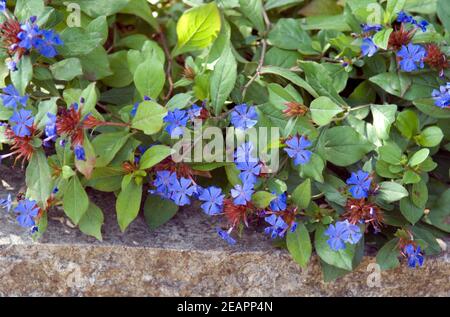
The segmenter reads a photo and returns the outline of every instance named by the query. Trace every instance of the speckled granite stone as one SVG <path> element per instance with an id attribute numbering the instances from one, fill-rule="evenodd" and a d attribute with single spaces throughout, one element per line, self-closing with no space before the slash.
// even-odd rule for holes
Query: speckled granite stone
<path id="1" fill-rule="evenodd" d="M 180 212 L 171 222 L 152 232 L 148 230 L 142 217 L 136 220 L 124 234 L 120 233 L 114 214 L 114 200 L 112 196 L 94 194 L 93 198 L 105 212 L 104 241 L 100 242 L 85 236 L 68 225 L 61 213 L 51 213 L 48 233 L 39 242 L 33 242 L 28 235 L 15 225 L 11 217 L 0 213 L 0 296 L 175 296 L 425 296 L 450 296 L 450 259 L 448 251 L 436 258 L 427 258 L 425 267 L 414 271 L 403 266 L 392 271 L 382 273 L 378 281 L 369 264 L 374 262 L 373 257 L 367 257 L 356 271 L 331 283 L 323 283 L 318 261 L 315 257 L 307 269 L 303 270 L 296 265 L 285 251 L 274 249 L 267 238 L 257 233 L 244 235 L 236 247 L 230 247 L 217 238 L 214 219 L 205 216 L 194 207 Z M 0 196 L 7 191 L 17 192 L 23 183 L 21 170 L 0 167 Z"/>

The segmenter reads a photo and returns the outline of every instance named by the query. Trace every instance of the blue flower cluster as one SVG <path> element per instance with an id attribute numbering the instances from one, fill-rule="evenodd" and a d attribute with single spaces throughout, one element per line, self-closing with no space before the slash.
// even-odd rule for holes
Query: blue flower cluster
<path id="1" fill-rule="evenodd" d="M 424 258 L 422 252 L 421 254 L 421 249 L 418 245 L 416 249 L 413 244 L 409 244 L 405 246 L 404 251 L 408 259 L 408 265 L 409 267 L 414 268 L 417 266 L 422 267 L 424 262 Z"/>
<path id="2" fill-rule="evenodd" d="M 402 71 L 407 72 L 411 72 L 424 68 L 424 59 L 427 54 L 425 49 L 421 45 L 417 45 L 410 43 L 407 46 L 403 45 L 401 49 L 397 53 L 397 57 L 400 61 L 399 60 L 399 65 Z"/>
<path id="3" fill-rule="evenodd" d="M 185 178 L 184 177 L 178 178 L 175 172 L 165 171 L 158 171 L 156 174 L 156 178 L 153 183 L 157 190 L 150 190 L 149 192 L 153 194 L 157 194 L 164 198 L 169 199 L 179 206 L 187 205 L 191 203 L 190 199 L 194 194 L 198 194 L 198 190 L 197 185 L 194 184 L 191 179 Z"/>
<path id="4" fill-rule="evenodd" d="M 20 200 L 17 206 L 14 210 L 14 212 L 18 214 L 17 218 L 16 218 L 20 226 L 24 227 L 25 228 L 30 228 L 35 226 L 36 225 L 35 221 L 35 217 L 37 217 L 39 213 L 40 210 L 35 200 Z"/>
<path id="5" fill-rule="evenodd" d="M 440 86 L 439 90 L 433 90 L 432 95 L 433 98 L 435 102 L 435 105 L 441 108 L 446 108 L 450 107 L 450 82 L 445 85 L 441 86 Z"/>
<path id="6" fill-rule="evenodd" d="M 0 95 L 1 100 L 2 98 L 3 106 L 7 108 L 17 109 L 17 107 L 21 106 L 26 107 L 27 103 L 29 97 L 27 95 L 23 96 L 20 95 L 20 94 L 14 86 L 10 84 L 11 85 L 9 85 L 2 89 L 2 93 Z"/>
<path id="7" fill-rule="evenodd" d="M 402 23 L 408 23 L 422 30 L 422 32 L 426 32 L 427 31 L 427 27 L 429 24 L 429 22 L 425 20 L 423 20 L 419 22 L 411 16 L 404 12 L 404 11 L 400 11 L 397 17 L 397 22 Z"/>
<path id="8" fill-rule="evenodd" d="M 369 173 L 360 170 L 355 173 L 352 173 L 350 178 L 347 179 L 346 183 L 350 186 L 349 190 L 352 195 L 355 199 L 367 198 L 369 194 L 371 183 L 371 179 Z"/>
<path id="9" fill-rule="evenodd" d="M 20 41 L 17 45 L 21 48 L 28 50 L 35 49 L 42 55 L 47 58 L 51 58 L 55 57 L 58 53 L 55 46 L 63 45 L 63 42 L 58 34 L 52 30 L 40 29 L 36 22 L 37 18 L 33 15 L 26 23 L 21 26 L 21 31 L 17 36 Z M 12 50 L 16 50 L 13 46 Z"/>
<path id="10" fill-rule="evenodd" d="M 171 137 L 177 137 L 183 135 L 184 130 L 189 120 L 193 121 L 200 116 L 202 108 L 195 104 L 187 110 L 175 109 L 173 111 L 169 111 L 163 119 L 164 122 L 168 124 L 165 129 Z"/>
<path id="11" fill-rule="evenodd" d="M 297 135 L 285 141 L 285 144 L 288 146 L 284 149 L 289 157 L 294 159 L 294 164 L 295 166 L 307 164 L 311 160 L 312 152 L 306 149 L 310 147 L 313 144 L 303 136 L 300 137 Z"/>
<path id="12" fill-rule="evenodd" d="M 32 131 L 31 130 L 34 124 L 34 118 L 32 114 L 32 111 L 21 109 L 21 110 L 14 112 L 11 118 L 10 117 L 10 121 L 12 124 L 12 130 L 16 136 L 21 137 L 23 137 L 30 136 Z"/>
<path id="13" fill-rule="evenodd" d="M 332 250 L 337 251 L 346 248 L 346 243 L 357 244 L 362 237 L 361 229 L 356 225 L 351 224 L 348 220 L 343 221 L 339 221 L 334 225 L 330 224 L 324 234 L 330 238 L 326 241 Z"/>
<path id="14" fill-rule="evenodd" d="M 366 34 L 365 38 L 363 39 L 361 47 L 362 55 L 365 56 L 372 57 L 378 50 L 378 48 L 373 41 L 373 37 L 368 33 L 376 32 L 374 33 L 381 31 L 383 27 L 381 25 L 377 24 L 372 25 L 366 24 L 361 24 L 362 32 Z"/>
<path id="15" fill-rule="evenodd" d="M 243 130 L 247 130 L 253 127 L 257 124 L 258 120 L 258 114 L 256 111 L 256 107 L 252 106 L 248 106 L 245 104 L 236 105 L 231 113 L 231 123 L 236 129 Z"/>

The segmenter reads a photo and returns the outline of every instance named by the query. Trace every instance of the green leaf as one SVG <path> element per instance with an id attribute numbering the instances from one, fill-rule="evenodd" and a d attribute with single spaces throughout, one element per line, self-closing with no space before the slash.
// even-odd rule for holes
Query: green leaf
<path id="1" fill-rule="evenodd" d="M 319 151 L 322 153 L 326 160 L 338 166 L 347 166 L 357 162 L 364 157 L 365 154 L 372 150 L 373 146 L 351 127 L 347 126 L 339 126 L 326 130 L 319 142 Z"/>
<path id="2" fill-rule="evenodd" d="M 135 116 L 132 122 L 132 127 L 136 129 L 142 130 L 145 134 L 150 135 L 154 134 L 158 132 L 162 129 L 163 125 L 163 118 L 167 115 L 167 110 L 163 107 L 156 103 L 152 101 L 143 101 L 139 106 Z"/>
<path id="3" fill-rule="evenodd" d="M 304 209 L 308 207 L 310 203 L 311 199 L 311 183 L 310 179 L 306 179 L 303 183 L 299 184 L 292 193 L 292 199 L 293 201 L 299 209 Z"/>
<path id="4" fill-rule="evenodd" d="M 76 27 L 65 28 L 61 33 L 61 38 L 65 45 L 58 47 L 58 52 L 65 57 L 72 57 L 86 55 L 90 53 L 102 43 L 103 39 L 103 35 L 99 32 L 88 32 L 82 28 Z"/>
<path id="5" fill-rule="evenodd" d="M 280 76 L 290 81 L 294 84 L 304 89 L 314 97 L 318 99 L 319 95 L 311 85 L 306 81 L 302 78 L 290 70 L 279 67 L 273 66 L 264 66 L 261 70 L 261 74 L 272 74 Z"/>
<path id="6" fill-rule="evenodd" d="M 399 255 L 399 250 L 398 246 L 399 240 L 398 238 L 395 238 L 386 243 L 378 252 L 376 257 L 376 261 L 380 266 L 381 270 L 385 270 L 392 269 L 397 267 L 401 264 L 400 263 L 398 259 Z"/>
<path id="7" fill-rule="evenodd" d="M 306 268 L 311 256 L 312 250 L 312 246 L 308 230 L 303 223 L 300 223 L 294 232 L 288 231 L 286 241 L 289 252 L 293 258 L 301 267 Z"/>
<path id="8" fill-rule="evenodd" d="M 139 65 L 134 74 L 134 81 L 137 89 L 142 97 L 145 96 L 149 96 L 154 99 L 158 97 L 163 89 L 165 82 L 165 77 L 166 79 L 163 63 L 157 59 L 152 55 L 143 63 Z"/>
<path id="9" fill-rule="evenodd" d="M 144 209 L 144 213 L 147 224 L 151 230 L 154 230 L 166 223 L 175 216 L 179 209 L 179 208 L 176 204 L 169 200 L 164 199 L 159 196 L 155 195 L 149 195 L 145 203 Z"/>
<path id="10" fill-rule="evenodd" d="M 107 16 L 113 15 L 117 13 L 125 7 L 130 0 L 113 0 L 115 1 L 107 0 L 98 0 L 94 1 L 90 0 L 71 0 L 71 3 L 75 3 L 80 5 L 82 11 L 91 17 L 95 18 L 102 15 Z M 136 0 L 131 0 L 134 1 Z"/>
<path id="11" fill-rule="evenodd" d="M 450 189 L 445 190 L 439 197 L 436 203 L 430 208 L 430 213 L 427 215 L 432 225 L 440 229 L 450 233 L 450 208 L 447 207 L 450 205 Z"/>
<path id="12" fill-rule="evenodd" d="M 448 4 L 448 1 L 444 0 L 438 0 L 437 2 L 437 6 L 436 11 L 439 18 L 441 20 L 447 31 L 448 32 L 450 32 L 450 8 Z"/>
<path id="13" fill-rule="evenodd" d="M 265 30 L 265 26 L 263 18 L 263 8 L 262 1 L 260 0 L 239 0 L 239 3 L 241 10 L 245 16 L 249 19 L 259 32 L 263 32 Z"/>
<path id="14" fill-rule="evenodd" d="M 221 27 L 221 21 L 219 11 L 215 2 L 210 2 L 212 3 L 202 5 L 191 9 L 183 13 L 183 14 L 178 21 L 177 26 L 177 30 L 178 42 L 171 56 L 176 56 L 188 52 L 205 48 L 210 45 L 217 36 Z"/>
<path id="15" fill-rule="evenodd" d="M 317 154 L 313 152 L 310 160 L 307 164 L 298 166 L 300 176 L 304 178 L 309 177 L 310 177 L 316 181 L 321 183 L 324 181 L 323 172 L 323 171 L 325 167 L 325 163 L 323 159 Z"/>
<path id="16" fill-rule="evenodd" d="M 342 249 L 338 251 L 333 251 L 330 247 L 327 242 L 328 237 L 324 233 L 326 229 L 324 226 L 320 226 L 316 229 L 315 236 L 315 248 L 318 255 L 324 262 L 333 266 L 346 270 L 351 271 L 353 267 L 352 264 L 353 259 L 355 250 L 355 245 L 347 244 L 345 249 Z"/>
<path id="17" fill-rule="evenodd" d="M 50 66 L 50 69 L 53 75 L 56 80 L 69 81 L 83 74 L 82 66 L 80 60 L 77 58 L 69 58 L 58 62 Z"/>
<path id="18" fill-rule="evenodd" d="M 56 101 L 60 98 L 56 97 L 51 98 L 51 99 L 39 102 L 38 107 L 38 112 L 35 117 L 35 123 L 39 129 L 43 129 L 49 120 L 47 113 L 56 114 L 57 112 L 57 105 Z"/>
<path id="19" fill-rule="evenodd" d="M 77 175 L 71 178 L 64 193 L 63 202 L 63 207 L 66 214 L 74 224 L 78 224 L 83 217 L 87 210 L 89 206 L 89 199 Z"/>
<path id="20" fill-rule="evenodd" d="M 335 116 L 343 111 L 343 109 L 335 103 L 328 97 L 319 97 L 312 102 L 310 106 L 313 121 L 320 126 L 329 124 Z"/>
<path id="21" fill-rule="evenodd" d="M 420 164 L 426 160 L 430 153 L 430 150 L 428 149 L 421 149 L 413 154 L 413 155 L 409 160 L 408 165 L 411 166 L 416 166 Z"/>
<path id="22" fill-rule="evenodd" d="M 379 148 L 380 159 L 390 164 L 397 165 L 401 164 L 402 156 L 402 151 L 396 144 L 392 143 L 387 143 Z"/>
<path id="23" fill-rule="evenodd" d="M 219 115 L 223 108 L 223 106 L 228 97 L 234 88 L 237 76 L 237 64 L 231 50 L 231 42 L 226 46 L 214 68 L 212 75 L 210 79 L 210 84 L 211 102 L 213 106 L 215 114 Z"/>
<path id="24" fill-rule="evenodd" d="M 252 201 L 257 208 L 262 208 L 260 209 L 266 208 L 269 206 L 270 202 L 276 198 L 276 195 L 272 194 L 268 192 L 263 191 L 259 191 L 255 193 L 254 193 L 252 197 Z"/>
<path id="25" fill-rule="evenodd" d="M 20 94 L 20 95 L 24 95 L 27 87 L 31 80 L 33 76 L 33 68 L 30 56 L 24 55 L 17 64 L 18 71 L 11 72 L 11 80 L 14 86 Z"/>
<path id="26" fill-rule="evenodd" d="M 388 29 L 384 29 L 376 33 L 373 37 L 373 41 L 375 45 L 384 50 L 387 50 L 390 36 L 393 31 L 393 29 L 391 28 L 386 28 Z"/>
<path id="27" fill-rule="evenodd" d="M 307 32 L 303 30 L 300 24 L 300 20 L 289 18 L 282 18 L 278 20 L 269 34 L 269 40 L 272 45 L 279 48 L 289 50 L 299 50 L 303 54 L 310 55 L 314 55 L 318 52 L 312 49 L 312 41 Z"/>
<path id="28" fill-rule="evenodd" d="M 384 23 L 388 24 L 394 20 L 399 12 L 403 10 L 404 6 L 405 6 L 406 0 L 388 0 L 386 6 L 386 8 L 384 16 Z"/>
<path id="29" fill-rule="evenodd" d="M 173 154 L 174 150 L 171 148 L 167 146 L 163 145 L 155 145 L 145 151 L 140 160 L 140 168 L 141 170 L 145 170 L 150 168 L 159 163 L 166 158 L 172 154 Z"/>
<path id="30" fill-rule="evenodd" d="M 83 73 L 84 77 L 91 81 L 95 81 L 100 80 L 113 74 L 111 69 L 110 64 L 106 50 L 101 46 L 99 46 L 93 50 L 90 54 L 78 57 L 82 65 Z"/>
<path id="31" fill-rule="evenodd" d="M 377 135 L 379 139 L 384 140 L 389 139 L 389 135 L 391 126 L 395 121 L 395 118 L 397 110 L 397 105 L 389 105 L 371 105 L 371 110 L 373 118 L 373 125 L 375 129 Z"/>
<path id="32" fill-rule="evenodd" d="M 121 10 L 121 13 L 136 15 L 143 19 L 145 21 L 157 31 L 159 30 L 159 26 L 158 22 L 155 17 L 153 17 L 149 2 L 145 0 L 131 0 L 133 1 L 129 1 L 127 5 Z"/>
<path id="33" fill-rule="evenodd" d="M 109 132 L 103 133 L 97 136 L 92 142 L 97 158 L 95 166 L 98 167 L 104 167 L 108 165 L 112 161 L 116 155 L 125 144 L 131 135 L 128 131 L 121 131 L 119 132 Z"/>
<path id="34" fill-rule="evenodd" d="M 418 207 L 412 202 L 410 197 L 405 197 L 400 200 L 400 210 L 402 214 L 411 224 L 415 224 L 424 214 L 424 209 Z"/>
<path id="35" fill-rule="evenodd" d="M 96 88 L 96 83 L 94 82 L 88 85 L 81 93 L 80 97 L 84 98 L 84 104 L 81 110 L 83 116 L 94 112 L 98 100 L 98 96 Z"/>
<path id="36" fill-rule="evenodd" d="M 52 186 L 53 181 L 52 180 L 50 168 L 45 154 L 42 149 L 37 149 L 33 154 L 26 170 L 26 171 L 27 198 L 46 204 L 47 200 L 50 196 L 53 189 Z"/>
<path id="37" fill-rule="evenodd" d="M 15 15 L 19 21 L 24 22 L 30 18 L 30 17 L 35 16 L 39 17 L 44 11 L 45 7 L 44 1 L 42 0 L 17 0 L 16 4 L 15 5 L 15 12 L 14 10 Z"/>
<path id="38" fill-rule="evenodd" d="M 427 184 L 425 180 L 421 179 L 420 181 L 412 185 L 412 188 L 410 197 L 412 201 L 416 206 L 420 208 L 425 209 L 426 205 L 428 201 L 428 189 Z"/>
<path id="39" fill-rule="evenodd" d="M 86 186 L 91 187 L 97 190 L 105 192 L 114 192 L 120 190 L 121 186 L 121 182 L 125 173 L 121 167 L 101 167 L 99 168 L 95 168 L 93 172 L 91 177 L 86 184 Z"/>
<path id="40" fill-rule="evenodd" d="M 393 202 L 398 201 L 404 197 L 407 197 L 409 194 L 407 190 L 401 185 L 395 182 L 389 181 L 385 181 L 387 182 L 381 182 L 379 185 L 379 190 L 377 198 L 383 200 L 388 203 L 392 203 Z"/>
<path id="41" fill-rule="evenodd" d="M 339 105 L 346 105 L 346 103 L 338 93 L 334 85 L 334 81 L 325 67 L 321 64 L 315 62 L 307 61 L 301 61 L 300 66 L 304 71 L 306 76 L 306 80 L 314 89 L 321 96 L 325 96 L 329 97 L 332 101 Z"/>
<path id="42" fill-rule="evenodd" d="M 117 198 L 116 202 L 116 206 L 117 218 L 119 226 L 123 233 L 129 225 L 137 216 L 139 212 L 141 203 L 142 195 L 142 184 L 137 184 L 135 179 L 131 178 L 131 180 L 127 183 L 122 185 L 122 189 Z"/>
<path id="43" fill-rule="evenodd" d="M 396 126 L 397 128 L 403 136 L 409 139 L 410 139 L 419 132 L 419 120 L 417 115 L 414 111 L 410 110 L 405 110 L 401 112 L 400 112 L 397 117 Z"/>
<path id="44" fill-rule="evenodd" d="M 79 227 L 80 231 L 87 235 L 94 236 L 97 240 L 102 241 L 102 235 L 101 230 L 104 220 L 103 211 L 97 206 L 94 203 L 90 202 L 89 206 L 85 213 L 79 222 Z"/>
<path id="45" fill-rule="evenodd" d="M 122 51 L 116 52 L 108 56 L 111 68 L 113 75 L 106 77 L 101 81 L 111 87 L 118 88 L 125 87 L 129 85 L 133 82 L 133 75 L 130 71 L 128 67 L 127 55 L 127 51 L 123 50 Z"/>
<path id="46" fill-rule="evenodd" d="M 428 127 L 422 131 L 419 135 L 415 137 L 415 141 L 420 145 L 426 147 L 432 147 L 436 146 L 440 144 L 444 137 L 444 135 L 442 131 L 439 127 L 435 126 L 431 126 L 433 127 Z"/>

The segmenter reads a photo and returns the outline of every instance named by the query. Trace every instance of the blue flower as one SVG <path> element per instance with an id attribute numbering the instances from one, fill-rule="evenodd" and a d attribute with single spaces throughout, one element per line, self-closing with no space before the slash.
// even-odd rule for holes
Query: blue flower
<path id="1" fill-rule="evenodd" d="M 246 182 L 250 183 L 255 184 L 259 175 L 261 171 L 261 167 L 259 163 L 255 162 L 240 162 L 242 163 L 237 163 L 236 166 L 241 172 L 239 176 L 243 183 L 247 183 Z"/>
<path id="2" fill-rule="evenodd" d="M 187 110 L 187 114 L 190 120 L 193 121 L 198 117 L 201 115 L 202 107 L 197 106 L 199 105 L 194 104 L 192 107 Z"/>
<path id="3" fill-rule="evenodd" d="M 407 14 L 403 11 L 400 11 L 398 14 L 397 18 L 397 22 L 402 23 L 410 23 L 414 20 L 413 17 Z"/>
<path id="4" fill-rule="evenodd" d="M 258 120 L 258 115 L 254 106 L 250 106 L 250 107 L 245 104 L 241 104 L 236 106 L 231 113 L 231 124 L 236 128 L 244 131 L 251 128 L 257 124 Z"/>
<path id="5" fill-rule="evenodd" d="M 369 177 L 369 173 L 360 170 L 355 173 L 352 173 L 350 178 L 348 178 L 346 182 L 348 185 L 352 185 L 349 189 L 350 192 L 354 198 L 359 199 L 363 198 L 367 198 L 370 189 L 371 183 L 371 178 Z"/>
<path id="6" fill-rule="evenodd" d="M 86 157 L 84 148 L 80 145 L 76 145 L 74 149 L 75 156 L 77 160 L 82 161 L 86 161 Z"/>
<path id="7" fill-rule="evenodd" d="M 411 72 L 416 70 L 419 68 L 424 68 L 424 64 L 423 60 L 426 56 L 426 51 L 422 46 L 409 43 L 407 46 L 403 45 L 400 51 L 397 52 L 397 56 L 401 59 L 399 64 L 401 69 L 406 72 Z"/>
<path id="8" fill-rule="evenodd" d="M 349 235 L 347 242 L 351 244 L 357 244 L 360 240 L 362 238 L 362 234 L 359 226 L 349 223 L 348 220 L 343 221 L 346 222 Z"/>
<path id="9" fill-rule="evenodd" d="M 285 192 L 280 195 L 279 195 L 274 199 L 270 202 L 270 209 L 273 211 L 282 211 L 286 210 L 287 206 L 287 196 L 286 192 Z M 274 192 L 273 194 L 275 194 Z"/>
<path id="10" fill-rule="evenodd" d="M 163 118 L 164 122 L 169 123 L 166 128 L 165 130 L 169 133 L 170 136 L 175 137 L 179 136 L 183 134 L 184 128 L 187 124 L 189 118 L 185 110 L 176 109 L 173 111 L 169 111 L 167 115 Z"/>
<path id="11" fill-rule="evenodd" d="M 224 240 L 229 244 L 232 245 L 236 244 L 236 240 L 234 239 L 230 236 L 230 232 L 225 231 L 220 229 L 217 229 L 217 232 L 219 236 L 220 237 Z"/>
<path id="12" fill-rule="evenodd" d="M 376 46 L 371 38 L 366 38 L 362 40 L 364 41 L 363 42 L 361 46 L 362 55 L 365 56 L 371 57 L 378 51 L 378 47 Z"/>
<path id="13" fill-rule="evenodd" d="M 21 137 L 30 136 L 31 134 L 31 128 L 33 127 L 34 121 L 34 117 L 32 116 L 32 112 L 27 110 L 21 109 L 21 110 L 14 112 L 10 120 L 12 122 L 16 124 L 12 126 L 12 129 L 16 136 Z"/>
<path id="14" fill-rule="evenodd" d="M 294 159 L 294 166 L 307 164 L 310 160 L 312 152 L 306 149 L 313 144 L 302 135 L 300 139 L 298 135 L 297 135 L 290 139 L 285 142 L 287 146 L 284 150 L 288 155 L 289 157 Z"/>
<path id="15" fill-rule="evenodd" d="M 271 225 L 271 226 L 265 228 L 265 233 L 270 235 L 272 239 L 273 239 L 277 237 L 283 237 L 288 227 L 288 226 L 281 216 L 276 216 L 274 213 L 270 216 L 265 218 L 265 221 Z"/>
<path id="16" fill-rule="evenodd" d="M 361 24 L 362 31 L 365 33 L 372 32 L 372 31 L 376 32 L 381 31 L 383 27 L 381 25 L 377 24 L 372 25 L 366 24 Z"/>
<path id="17" fill-rule="evenodd" d="M 350 232 L 349 232 L 347 223 L 345 222 L 336 222 L 335 226 L 331 223 L 325 232 L 323 233 L 330 238 L 326 241 L 332 250 L 337 251 L 343 249 L 347 248 L 346 247 L 345 243 L 349 240 L 350 236 Z"/>
<path id="18" fill-rule="evenodd" d="M 3 199 L 0 199 L 0 207 L 7 210 L 8 214 L 11 210 L 12 206 L 12 201 L 11 194 L 8 194 L 7 198 Z"/>
<path id="19" fill-rule="evenodd" d="M 8 59 L 4 61 L 6 62 L 5 63 L 9 71 L 14 72 L 18 70 L 17 66 L 17 62 L 12 59 Z"/>
<path id="20" fill-rule="evenodd" d="M 362 237 L 361 229 L 356 225 L 351 224 L 348 220 L 344 221 L 339 221 L 334 225 L 330 224 L 328 228 L 324 234 L 328 236 L 329 238 L 327 242 L 331 249 L 335 251 L 346 248 L 346 243 L 355 244 L 359 242 Z"/>
<path id="21" fill-rule="evenodd" d="M 448 83 L 444 86 L 440 86 L 439 90 L 434 89 L 432 93 L 432 96 L 435 101 L 435 105 L 441 108 L 445 108 L 450 107 L 450 83 Z"/>
<path id="22" fill-rule="evenodd" d="M 35 223 L 34 218 L 38 215 L 39 211 L 39 207 L 37 205 L 36 201 L 26 200 L 22 200 L 14 210 L 17 214 L 19 214 L 17 218 L 16 218 L 20 226 L 27 228 L 29 228 L 35 226 Z"/>
<path id="23" fill-rule="evenodd" d="M 189 198 L 191 196 L 196 192 L 196 188 L 197 187 L 192 184 L 192 180 L 183 177 L 178 180 L 174 181 L 169 188 L 172 192 L 171 198 L 178 206 L 182 206 L 190 204 L 191 202 Z"/>
<path id="24" fill-rule="evenodd" d="M 254 149 L 253 143 L 249 141 L 249 142 L 243 144 L 237 148 L 235 155 L 235 161 L 236 163 L 245 162 L 258 162 L 257 157 L 256 159 L 253 155 Z"/>
<path id="25" fill-rule="evenodd" d="M 28 100 L 28 96 L 27 95 L 23 96 L 21 96 L 14 86 L 10 84 L 4 88 L 3 88 L 2 92 L 3 92 L 0 96 L 2 100 L 4 106 L 8 108 L 12 108 L 16 109 L 19 105 L 26 106 Z"/>
<path id="26" fill-rule="evenodd" d="M 35 24 L 36 18 L 37 17 L 31 17 L 25 24 L 21 26 L 21 32 L 18 33 L 17 37 L 20 41 L 18 45 L 22 48 L 29 50 L 34 46 L 36 45 L 36 41 L 40 35 L 40 31 L 39 27 Z"/>
<path id="27" fill-rule="evenodd" d="M 231 195 L 233 199 L 234 204 L 237 205 L 245 205 L 248 203 L 247 202 L 251 201 L 253 193 L 254 193 L 254 185 L 251 183 L 246 182 L 242 185 L 238 184 L 235 185 L 233 189 L 231 189 Z"/>
<path id="28" fill-rule="evenodd" d="M 42 30 L 39 35 L 41 36 L 34 41 L 34 45 L 39 53 L 48 58 L 52 58 L 59 54 L 58 53 L 55 46 L 63 45 L 63 42 L 58 34 L 52 30 Z"/>
<path id="29" fill-rule="evenodd" d="M 46 124 L 45 129 L 44 131 L 47 138 L 48 139 L 52 140 L 57 138 L 57 131 L 56 122 L 57 116 L 51 113 L 47 113 L 48 120 Z"/>
<path id="30" fill-rule="evenodd" d="M 422 22 L 416 23 L 414 24 L 422 30 L 422 32 L 426 32 L 427 31 L 427 27 L 429 24 L 429 22 L 425 20 L 420 21 Z"/>
<path id="31" fill-rule="evenodd" d="M 225 197 L 222 193 L 221 189 L 217 187 L 211 186 L 211 187 L 204 189 L 199 196 L 198 199 L 205 202 L 200 206 L 206 214 L 211 215 L 215 215 L 221 213 L 223 208 L 223 202 Z"/>
<path id="32" fill-rule="evenodd" d="M 4 12 L 6 9 L 6 0 L 0 0 L 0 12 Z"/>
<path id="33" fill-rule="evenodd" d="M 169 199 L 171 195 L 171 190 L 173 183 L 177 182 L 177 177 L 175 173 L 168 171 L 163 170 L 165 171 L 159 171 L 156 173 L 156 177 L 153 183 L 153 184 L 156 188 L 156 191 L 152 192 L 152 191 L 149 193 L 155 193 L 160 195 L 161 196 Z"/>
<path id="34" fill-rule="evenodd" d="M 419 268 L 423 266 L 424 259 L 420 246 L 419 247 L 418 245 L 416 250 L 412 244 L 408 244 L 405 248 L 405 252 L 408 258 L 408 266 L 412 268 L 415 268 L 418 264 Z"/>

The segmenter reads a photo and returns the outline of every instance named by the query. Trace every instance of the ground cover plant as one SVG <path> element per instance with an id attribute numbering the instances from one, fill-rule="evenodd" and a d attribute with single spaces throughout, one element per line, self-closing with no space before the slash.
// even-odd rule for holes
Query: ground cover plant
<path id="1" fill-rule="evenodd" d="M 450 6 L 446 0 L 196 0 L 174 1 L 142 0 L 51 1 L 37 0 L 0 1 L 0 36 L 2 44 L 0 70 L 0 164 L 22 166 L 26 175 L 27 192 L 0 198 L 0 206 L 36 239 L 45 234 L 48 216 L 60 205 L 71 222 L 86 234 L 102 240 L 103 211 L 90 200 L 86 190 L 115 193 L 118 224 L 123 232 L 142 212 L 151 231 L 167 222 L 185 206 L 197 201 L 204 216 L 225 218 L 217 230 L 217 244 L 237 245 L 243 231 L 263 231 L 277 248 L 286 248 L 299 265 L 306 268 L 314 249 L 319 257 L 325 280 L 332 280 L 357 268 L 366 250 L 377 250 L 376 261 L 384 271 L 404 264 L 414 269 L 426 265 L 426 256 L 439 254 L 450 231 L 450 153 L 450 85 L 449 74 Z"/>

